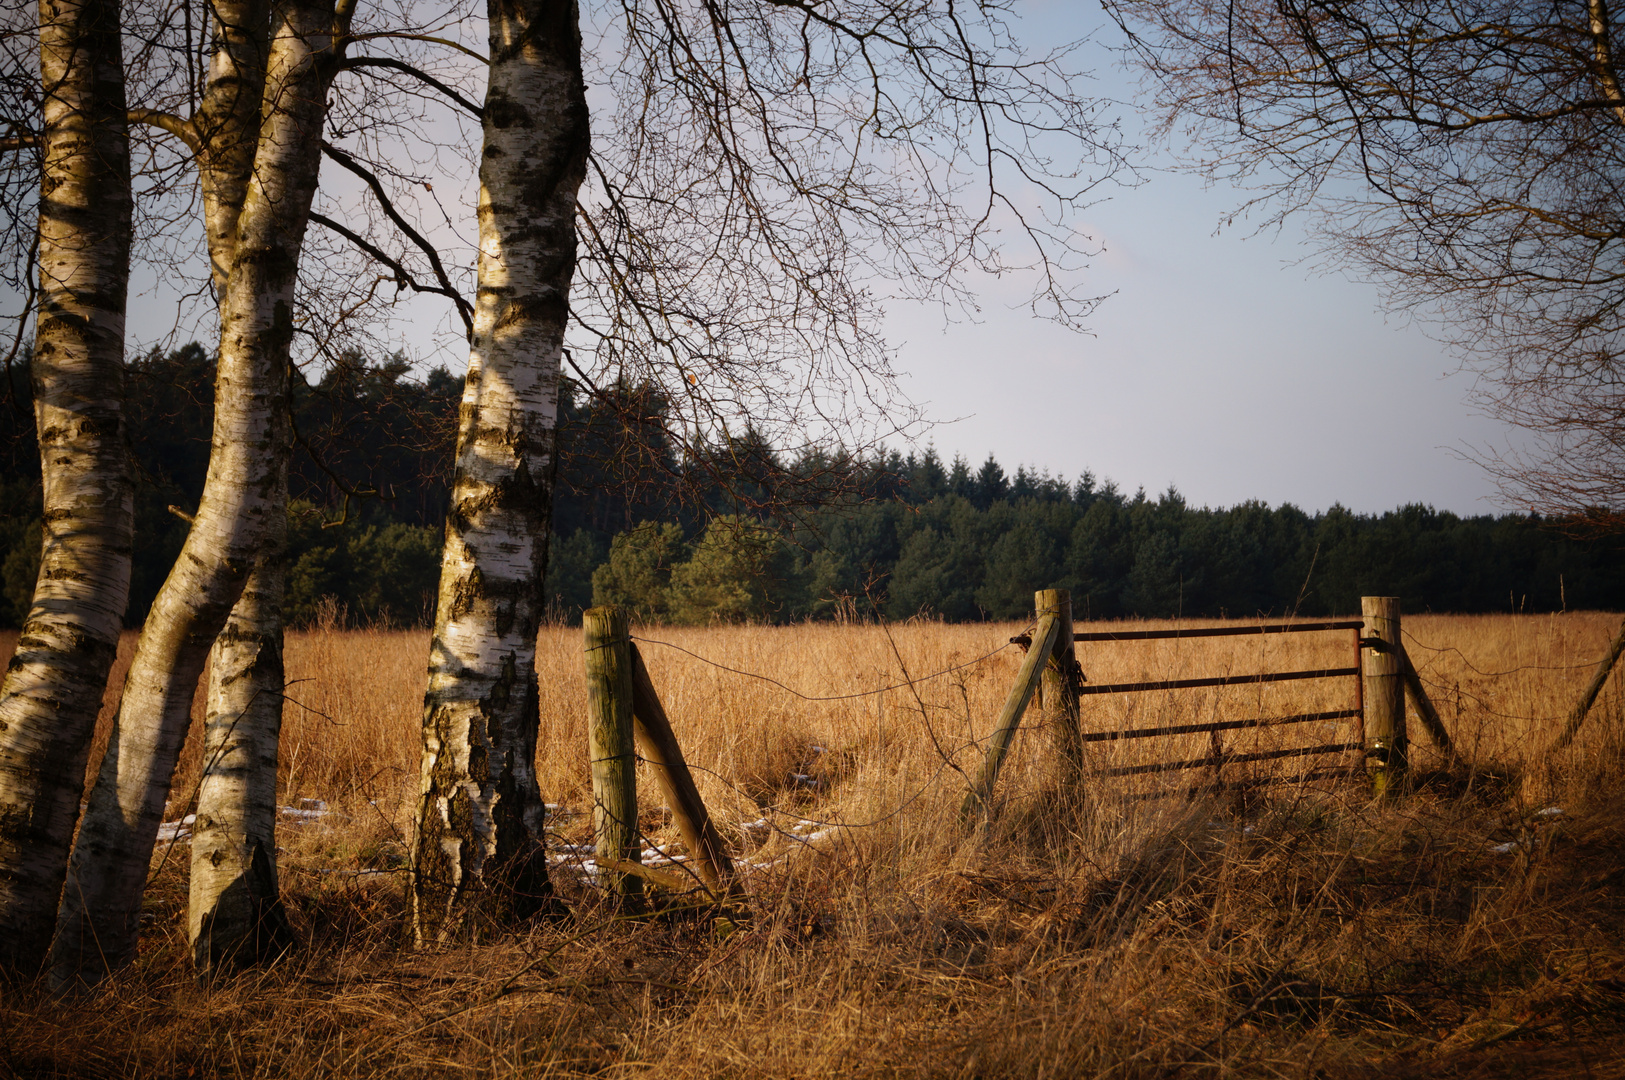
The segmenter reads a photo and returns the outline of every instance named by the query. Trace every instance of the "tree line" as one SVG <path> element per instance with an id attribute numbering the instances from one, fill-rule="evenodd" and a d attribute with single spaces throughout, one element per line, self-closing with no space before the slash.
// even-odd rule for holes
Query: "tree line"
<path id="1" fill-rule="evenodd" d="M 691 535 L 672 524 L 645 524 L 612 538 L 608 559 L 592 575 L 592 600 L 636 607 L 652 617 L 691 623 L 747 618 L 776 621 L 879 615 L 895 620 L 921 615 L 956 620 L 1029 618 L 1036 588 L 1068 587 L 1079 618 L 1322 615 L 1358 615 L 1361 595 L 1397 595 L 1409 611 L 1552 611 L 1567 607 L 1616 609 L 1625 603 L 1619 539 L 1575 540 L 1534 514 L 1464 517 L 1415 504 L 1380 514 L 1357 514 L 1339 506 L 1312 515 L 1290 504 L 1274 508 L 1254 501 L 1227 508 L 1193 507 L 1173 488 L 1154 498 L 1095 484 L 1090 476 L 1071 486 L 1018 471 L 1011 482 L 991 457 L 974 475 L 959 461 L 948 468 L 930 454 L 887 461 L 881 475 L 904 488 L 900 496 L 821 513 L 787 536 L 732 517 L 718 518 Z M 992 494 L 975 480 L 992 474 L 1001 492 Z"/>
<path id="2" fill-rule="evenodd" d="M 703 450 L 708 460 L 688 460 L 654 417 L 668 407 L 654 388 L 622 388 L 606 405 L 566 379 L 561 389 L 558 464 L 546 596 L 552 617 L 573 621 L 592 603 L 623 603 L 647 618 L 687 623 L 927 616 L 959 621 L 1024 617 L 1037 587 L 1071 589 L 1080 618 L 1356 614 L 1360 595 L 1398 595 L 1408 610 L 1471 612 L 1625 607 L 1625 561 L 1614 537 L 1574 538 L 1556 521 L 1529 514 L 1462 516 L 1415 504 L 1377 515 L 1246 502 L 1229 508 L 1192 507 L 1173 487 L 1154 498 L 1086 475 L 1072 482 L 1021 466 L 1009 473 L 992 455 L 975 468 L 962 458 L 944 462 L 933 449 L 841 464 L 837 489 L 816 483 L 838 471 L 817 454 L 783 460 L 768 447 L 745 440 Z M 351 353 L 314 383 L 294 383 L 286 615 L 296 626 L 335 616 L 358 623 L 426 625 L 432 618 L 461 380 L 438 368 L 419 378 L 400 356 L 373 362 Z M 137 468 L 132 582 L 125 624 L 139 626 L 180 546 L 204 482 L 211 429 L 213 362 L 196 344 L 132 360 L 132 449 Z M 0 416 L 0 447 L 8 478 L 0 482 L 0 556 L 6 625 L 21 625 L 37 574 L 39 542 L 38 450 L 21 379 L 18 404 Z M 628 415 L 648 418 L 630 450 Z"/>

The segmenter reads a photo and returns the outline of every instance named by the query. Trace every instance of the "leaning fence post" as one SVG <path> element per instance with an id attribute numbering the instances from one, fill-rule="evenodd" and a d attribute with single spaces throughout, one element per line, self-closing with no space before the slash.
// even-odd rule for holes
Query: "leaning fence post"
<path id="1" fill-rule="evenodd" d="M 1406 650 L 1401 646 L 1399 650 L 1403 678 L 1412 703 L 1425 729 L 1436 746 L 1447 758 L 1454 758 L 1455 754 L 1453 743 L 1437 711 L 1427 694 L 1419 674 Z"/>
<path id="2" fill-rule="evenodd" d="M 725 844 L 705 806 L 638 649 L 634 643 L 630 647 L 635 734 L 644 756 L 651 766 L 702 883 L 716 897 L 741 891 Z"/>
<path id="3" fill-rule="evenodd" d="M 961 818 L 968 821 L 979 813 L 985 813 L 990 804 L 991 794 L 1001 766 L 1022 716 L 1039 684 L 1041 673 L 1055 646 L 1059 624 L 1054 612 L 1040 612 L 1032 643 L 1023 661 L 994 728 L 983 765 L 962 805 Z"/>
<path id="4" fill-rule="evenodd" d="M 1364 701 L 1366 710 L 1367 753 L 1377 761 L 1371 774 L 1373 794 L 1379 798 L 1397 796 L 1403 789 L 1408 767 L 1408 756 L 1399 601 L 1397 597 L 1361 597 L 1365 643 L 1369 652 L 1364 665 Z"/>
<path id="5" fill-rule="evenodd" d="M 1612 669 L 1625 649 L 1625 621 L 1621 626 L 1611 643 L 1609 650 L 1598 663 L 1590 681 L 1567 719 L 1563 729 L 1551 745 L 1549 752 L 1555 752 L 1566 748 L 1573 740 L 1605 683 Z"/>
<path id="6" fill-rule="evenodd" d="M 614 868 L 621 862 L 640 863 L 641 845 L 638 833 L 634 744 L 632 668 L 628 614 L 614 605 L 589 608 L 582 617 L 589 707 L 589 747 L 593 788 L 596 855 L 599 871 L 610 892 L 631 906 L 639 905 L 643 891 L 641 877 Z"/>
<path id="7" fill-rule="evenodd" d="M 1081 736 L 1076 654 L 1070 597 L 1068 589 L 1039 590 L 1035 595 L 1035 606 L 1038 613 L 1053 612 L 1057 623 L 1055 643 L 1042 670 L 1041 698 L 1046 722 L 1057 732 L 1056 738 L 1061 752 L 1066 783 L 1071 784 L 1081 779 L 1084 768 L 1083 744 Z"/>

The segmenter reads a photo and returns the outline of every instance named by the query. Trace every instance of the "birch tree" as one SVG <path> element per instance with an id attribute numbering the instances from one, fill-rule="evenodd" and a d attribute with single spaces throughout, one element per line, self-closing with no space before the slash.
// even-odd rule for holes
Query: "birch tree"
<path id="1" fill-rule="evenodd" d="M 478 281 L 471 352 L 459 422 L 457 456 L 424 709 L 422 773 L 412 883 L 414 934 L 421 945 L 461 935 L 473 907 L 493 904 L 501 915 L 526 916 L 540 910 L 550 898 L 543 846 L 544 807 L 534 772 L 539 708 L 533 655 L 540 622 L 552 493 L 559 373 L 575 259 L 575 207 L 590 141 L 575 0 L 489 0 L 490 74 L 483 110 L 484 148 L 480 172 Z"/>
<path id="2" fill-rule="evenodd" d="M 412 883 L 414 934 L 420 945 L 456 939 L 498 918 L 547 907 L 541 800 L 531 773 L 537 726 L 533 646 L 546 553 L 559 364 L 566 361 L 588 391 L 607 399 L 619 385 L 657 386 L 672 404 L 672 432 L 689 448 L 734 444 L 733 431 L 781 444 L 853 432 L 855 417 L 890 435 L 904 410 L 879 333 L 880 292 L 970 305 L 969 273 L 1031 272 L 1036 310 L 1073 324 L 1094 306 L 1074 275 L 1090 244 L 1069 219 L 1121 165 L 1110 123 L 1082 93 L 1070 45 L 1029 54 L 1014 44 L 999 4 L 849 2 L 628 0 L 598 10 L 589 71 L 613 98 L 589 137 L 574 2 L 490 3 L 491 61 L 481 164 L 479 279 L 474 335 L 431 657 Z"/>
<path id="3" fill-rule="evenodd" d="M 338 66 L 352 9 L 349 0 L 284 0 L 272 4 L 270 41 L 259 134 L 225 284 L 210 464 L 201 501 L 180 557 L 154 603 L 126 680 L 120 712 L 73 851 L 51 954 L 53 984 L 94 983 L 132 955 L 149 859 L 188 722 L 192 693 L 214 640 L 243 591 L 245 579 L 266 548 L 273 521 L 286 513 L 281 460 L 287 435 L 285 399 L 294 284 L 318 170 L 328 87 Z"/>
<path id="4" fill-rule="evenodd" d="M 284 699 L 282 598 L 285 590 L 286 517 L 274 508 L 287 503 L 287 441 L 277 443 L 264 530 L 252 569 L 211 653 L 201 777 L 192 839 L 187 922 L 194 966 L 201 975 L 269 959 L 292 944 L 292 934 L 279 894 L 275 855 L 277 753 Z M 216 294 L 224 301 L 237 245 L 238 225 L 253 173 L 265 89 L 270 13 L 265 0 L 212 0 L 214 54 L 202 98 L 190 128 L 202 192 L 208 252 Z"/>
<path id="5" fill-rule="evenodd" d="M 32 371 L 44 493 L 42 562 L 32 606 L 0 693 L 0 965 L 25 975 L 36 972 L 45 957 L 81 797 L 86 754 L 117 642 L 128 591 L 133 507 L 122 410 L 123 360 L 132 206 L 118 0 L 43 0 L 39 6 L 42 177 L 38 210 L 38 291 Z M 29 137 L 13 130 L 9 151 L 27 150 Z"/>
<path id="6" fill-rule="evenodd" d="M 286 518 L 269 520 L 264 543 L 239 599 L 215 643 L 211 660 L 203 748 L 204 770 L 199 784 L 191 857 L 188 905 L 188 934 L 194 967 L 202 975 L 272 960 L 294 944 L 294 935 L 281 899 L 275 851 L 278 746 L 284 700 L 283 609 L 286 575 Z M 285 505 L 287 460 L 284 455 L 271 485 Z"/>

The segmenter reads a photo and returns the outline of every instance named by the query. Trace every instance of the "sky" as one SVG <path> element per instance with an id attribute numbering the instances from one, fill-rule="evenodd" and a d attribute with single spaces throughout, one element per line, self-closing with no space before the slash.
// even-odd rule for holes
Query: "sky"
<path id="1" fill-rule="evenodd" d="M 1172 171 L 1173 156 L 1152 147 L 1135 158 L 1147 181 L 1135 188 L 1115 189 L 1084 215 L 1083 226 L 1105 249 L 1080 279 L 1089 295 L 1109 295 L 1080 335 L 1035 317 L 1021 303 L 1027 292 L 1020 280 L 973 279 L 980 310 L 947 323 L 940 308 L 892 304 L 884 326 L 906 394 L 935 421 L 911 449 L 932 445 L 945 460 L 961 454 L 976 466 L 992 452 L 1011 473 L 1020 464 L 1073 480 L 1087 469 L 1127 490 L 1159 494 L 1172 484 L 1194 505 L 1224 506 L 1251 499 L 1317 511 L 1335 504 L 1370 513 L 1418 502 L 1465 515 L 1502 512 L 1493 483 L 1471 456 L 1517 444 L 1517 433 L 1475 412 L 1466 399 L 1473 383 L 1444 348 L 1402 317 L 1387 317 L 1375 287 L 1337 275 L 1316 275 L 1303 264 L 1315 254 L 1296 225 L 1258 236 L 1245 224 L 1216 233 L 1217 224 L 1248 195 Z M 1014 29 L 1027 42 L 1060 42 L 1095 32 L 1098 44 L 1086 63 L 1097 71 L 1096 93 L 1121 101 L 1130 141 L 1137 142 L 1136 77 L 1116 62 L 1116 34 L 1095 6 L 1063 0 L 1024 0 Z M 174 289 L 137 269 L 131 328 L 136 346 L 174 336 Z M 438 309 L 423 320 L 403 319 L 394 339 L 411 355 L 455 367 L 461 354 L 445 350 L 447 313 Z"/>
<path id="2" fill-rule="evenodd" d="M 926 437 L 946 459 L 960 453 L 976 465 L 992 450 L 1007 470 L 1026 463 L 1072 479 L 1086 468 L 1130 491 L 1142 487 L 1154 495 L 1174 485 L 1192 504 L 1220 506 L 1251 499 L 1317 510 L 1336 504 L 1371 513 L 1417 502 L 1465 515 L 1504 512 L 1491 480 L 1472 455 L 1517 446 L 1518 433 L 1476 412 L 1466 400 L 1474 382 L 1445 348 L 1404 317 L 1387 315 L 1374 285 L 1307 269 L 1315 253 L 1298 225 L 1261 235 L 1245 222 L 1216 234 L 1218 223 L 1249 195 L 1172 171 L 1175 157 L 1162 147 L 1138 160 L 1149 169 L 1146 184 L 1112 194 L 1086 214 L 1087 228 L 1106 248 L 1084 277 L 1092 294 L 1107 295 L 1083 336 L 1034 318 L 1019 305 L 1020 289 L 987 282 L 977 322 L 946 324 L 939 310 L 893 308 L 887 327 L 908 392 L 940 422 Z M 1116 44 L 1095 6 L 1037 0 L 1022 6 L 1026 40 L 1068 40 L 1094 29 L 1101 46 Z M 1094 65 L 1103 94 L 1131 103 L 1139 93 L 1136 77 L 1102 48 Z"/>
<path id="3" fill-rule="evenodd" d="M 1385 316 L 1376 288 L 1338 276 L 1314 275 L 1296 262 L 1309 252 L 1294 229 L 1279 235 L 1213 234 L 1216 221 L 1238 198 L 1233 191 L 1207 190 L 1189 176 L 1163 175 L 1100 206 L 1090 216 L 1107 249 L 1087 278 L 1099 293 L 1110 293 L 1081 335 L 1031 317 L 1014 291 L 985 290 L 978 322 L 946 324 L 938 309 L 894 309 L 887 324 L 908 393 L 940 422 L 925 437 L 945 459 L 960 453 L 976 465 L 992 451 L 1008 470 L 1025 463 L 1072 479 L 1086 468 L 1130 491 L 1142 486 L 1154 495 L 1174 484 L 1191 503 L 1219 506 L 1250 499 L 1317 510 L 1336 504 L 1373 513 L 1415 501 L 1462 514 L 1501 513 L 1491 480 L 1470 455 L 1516 441 L 1505 425 L 1475 413 L 1466 400 L 1473 380 L 1441 345 L 1403 318 Z"/>

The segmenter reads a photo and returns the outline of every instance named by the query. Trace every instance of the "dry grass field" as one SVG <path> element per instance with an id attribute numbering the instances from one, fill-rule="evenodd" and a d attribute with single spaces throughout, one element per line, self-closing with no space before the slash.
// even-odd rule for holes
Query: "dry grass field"
<path id="1" fill-rule="evenodd" d="M 159 844 L 140 959 L 93 999 L 56 1003 L 33 988 L 0 988 L 0 1076 L 149 1077 L 720 1077 L 1625 1076 L 1625 709 L 1611 684 L 1573 749 L 1552 758 L 1544 748 L 1619 621 L 1615 615 L 1407 617 L 1408 647 L 1464 757 L 1444 763 L 1412 722 L 1417 791 L 1394 806 L 1373 806 L 1359 784 L 1324 779 L 1161 798 L 1210 777 L 1205 770 L 1090 779 L 1080 794 L 1060 786 L 1051 734 L 1031 709 L 1000 780 L 990 826 L 973 834 L 957 826 L 959 802 L 1019 663 L 1014 624 L 637 629 L 641 648 L 708 803 L 746 865 L 750 909 L 721 920 L 682 904 L 656 918 L 617 917 L 568 851 L 591 840 L 580 631 L 552 626 L 541 635 L 542 782 L 558 844 L 555 882 L 574 914 L 449 952 L 416 953 L 404 948 L 404 836 L 414 790 L 426 633 L 329 630 L 291 636 L 281 782 L 287 814 L 279 835 L 282 882 L 305 947 L 270 969 L 206 987 L 191 979 L 184 944 L 185 843 Z M 1078 646 L 1090 684 L 1349 665 L 1353 636 L 1349 632 Z M 1347 709 L 1354 687 L 1345 679 L 1084 698 L 1086 731 Z M 1210 755 L 1209 735 L 1090 744 L 1094 770 Z M 1347 740 L 1346 726 L 1324 723 L 1225 733 L 1225 749 L 1242 753 Z M 1329 754 L 1226 767 L 1225 780 L 1283 778 L 1348 760 Z M 652 843 L 670 852 L 676 837 L 644 777 L 642 827 Z M 189 744 L 169 815 L 181 819 L 198 779 L 198 751 Z"/>

